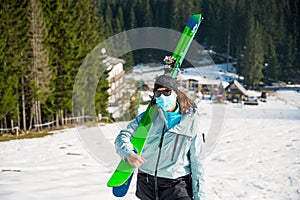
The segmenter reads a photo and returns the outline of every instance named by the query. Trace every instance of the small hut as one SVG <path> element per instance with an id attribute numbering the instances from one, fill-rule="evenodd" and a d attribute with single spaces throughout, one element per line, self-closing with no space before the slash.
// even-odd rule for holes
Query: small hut
<path id="1" fill-rule="evenodd" d="M 237 80 L 233 80 L 225 89 L 226 93 L 226 99 L 230 101 L 238 101 L 245 100 L 245 98 L 247 95 L 247 91 Z"/>

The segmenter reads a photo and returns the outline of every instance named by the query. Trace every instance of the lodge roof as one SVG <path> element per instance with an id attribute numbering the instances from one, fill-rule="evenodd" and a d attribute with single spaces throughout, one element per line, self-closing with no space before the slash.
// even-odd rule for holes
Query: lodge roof
<path id="1" fill-rule="evenodd" d="M 232 81 L 225 89 L 227 91 L 229 90 L 227 89 L 232 89 L 233 85 L 234 86 L 241 92 L 245 95 L 247 96 L 247 90 L 236 80 Z"/>

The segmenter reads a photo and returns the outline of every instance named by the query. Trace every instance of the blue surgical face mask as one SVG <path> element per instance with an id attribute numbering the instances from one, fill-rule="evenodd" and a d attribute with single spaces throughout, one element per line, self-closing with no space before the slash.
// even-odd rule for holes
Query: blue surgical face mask
<path id="1" fill-rule="evenodd" d="M 169 110 L 173 107 L 176 102 L 176 98 L 174 94 L 172 93 L 171 95 L 167 96 L 161 95 L 161 96 L 156 98 L 156 102 L 164 111 L 168 111 Z"/>

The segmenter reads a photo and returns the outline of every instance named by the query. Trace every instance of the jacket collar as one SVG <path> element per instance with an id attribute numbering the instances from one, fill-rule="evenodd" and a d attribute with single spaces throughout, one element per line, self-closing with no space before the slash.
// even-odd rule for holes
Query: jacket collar
<path id="1" fill-rule="evenodd" d="M 167 131 L 171 132 L 175 134 L 182 135 L 189 137 L 193 137 L 196 133 L 193 132 L 195 131 L 190 131 L 193 129 L 192 125 L 197 112 L 198 111 L 194 112 L 192 111 L 188 113 L 182 115 L 182 118 L 179 124 L 176 125 L 172 128 Z M 162 119 L 166 127 L 167 125 L 166 114 L 158 105 L 158 110 L 160 118 Z"/>

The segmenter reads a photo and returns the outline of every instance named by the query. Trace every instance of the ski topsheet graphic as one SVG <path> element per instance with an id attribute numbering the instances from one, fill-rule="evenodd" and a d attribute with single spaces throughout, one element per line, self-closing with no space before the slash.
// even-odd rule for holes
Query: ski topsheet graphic
<path id="1" fill-rule="evenodd" d="M 180 69 L 180 67 L 195 35 L 202 20 L 201 14 L 193 14 L 189 19 L 186 25 L 172 56 L 166 57 L 164 60 L 166 64 L 173 68 L 173 69 L 170 75 L 174 78 L 176 78 Z M 131 166 L 127 161 L 121 160 L 116 169 L 107 183 L 107 187 L 113 187 L 113 195 L 120 197 L 125 195 L 129 187 L 133 172 L 134 172 L 135 168 Z M 131 141 L 135 149 L 137 154 L 140 155 L 143 149 L 148 133 L 149 129 L 151 128 L 152 122 L 155 117 L 157 113 L 157 107 L 152 107 L 150 102 L 144 115 Z"/>

